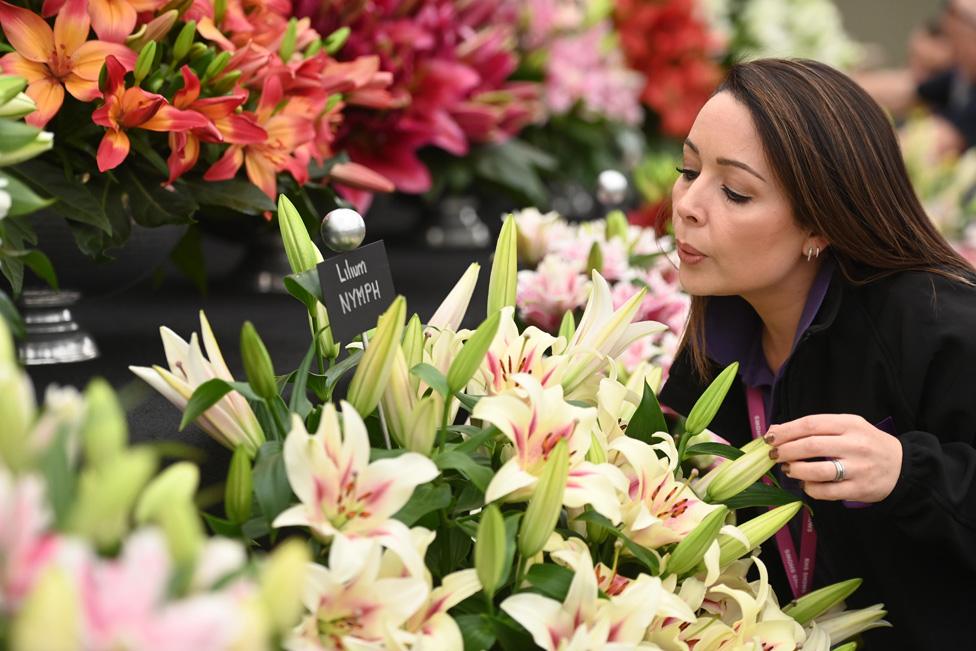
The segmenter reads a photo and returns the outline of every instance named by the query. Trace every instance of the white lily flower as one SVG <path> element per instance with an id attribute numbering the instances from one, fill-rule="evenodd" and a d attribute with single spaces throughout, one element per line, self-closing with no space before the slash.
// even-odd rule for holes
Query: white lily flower
<path id="1" fill-rule="evenodd" d="M 601 600 L 591 559 L 588 550 L 579 555 L 574 577 L 565 599 L 562 603 L 538 594 L 522 593 L 511 596 L 501 603 L 501 608 L 531 634 L 536 645 L 548 651 L 620 649 L 633 649 L 641 645 L 646 629 L 657 613 L 663 591 L 660 578 L 642 575 L 618 595 Z"/>
<path id="2" fill-rule="evenodd" d="M 472 263 L 445 298 L 428 321 L 427 327 L 439 330 L 457 331 L 465 315 L 478 280 L 480 265 L 476 263 Z"/>
<path id="3" fill-rule="evenodd" d="M 825 615 L 817 619 L 816 623 L 824 632 L 828 634 L 832 645 L 838 644 L 859 633 L 875 628 L 891 626 L 891 624 L 882 618 L 887 614 L 881 603 L 866 608 Z"/>
<path id="4" fill-rule="evenodd" d="M 674 473 L 677 463 L 677 452 L 670 438 L 652 446 L 636 439 L 622 436 L 611 442 L 608 449 L 621 453 L 618 461 L 629 481 L 629 498 L 623 506 L 624 532 L 637 543 L 653 549 L 682 540 L 695 529 L 709 513 L 720 507 L 705 503 L 686 485 L 675 478 Z M 663 451 L 667 460 L 659 459 L 655 450 Z"/>
<path id="5" fill-rule="evenodd" d="M 497 332 L 479 369 L 468 384 L 467 392 L 476 395 L 497 395 L 516 385 L 512 377 L 518 373 L 527 373 L 537 378 L 544 388 L 552 385 L 555 371 L 563 360 L 558 356 L 545 356 L 560 339 L 533 326 L 528 327 L 523 334 L 519 332 L 514 320 L 514 308 L 509 306 L 501 309 L 501 318 Z"/>
<path id="6" fill-rule="evenodd" d="M 430 594 L 426 581 L 418 576 L 394 577 L 382 576 L 381 548 L 373 541 L 355 545 L 343 537 L 336 537 L 330 549 L 329 569 L 313 562 L 308 565 L 303 596 L 306 614 L 283 646 L 290 651 L 311 651 L 383 648 L 410 644 L 415 637 L 401 627 L 423 606 Z"/>
<path id="7" fill-rule="evenodd" d="M 563 353 L 569 360 L 561 377 L 561 381 L 567 396 L 573 397 L 590 395 L 596 391 L 592 388 L 587 388 L 587 381 L 600 376 L 600 371 L 608 364 L 607 359 L 614 359 L 623 353 L 630 344 L 639 339 L 666 330 L 666 325 L 650 321 L 632 322 L 647 290 L 641 289 L 618 309 L 614 311 L 610 288 L 605 279 L 595 270 L 592 274 L 592 289 L 576 332 Z"/>
<path id="8" fill-rule="evenodd" d="M 588 504 L 615 523 L 620 521 L 618 492 L 626 491 L 626 480 L 621 471 L 609 463 L 596 464 L 585 461 L 597 413 L 594 408 L 582 408 L 566 403 L 560 385 L 545 389 L 536 377 L 526 374 L 514 374 L 513 379 L 518 387 L 500 395 L 482 398 L 472 411 L 472 417 L 492 423 L 513 443 L 515 453 L 497 472 L 487 487 L 485 503 L 504 498 L 510 501 L 525 500 L 531 495 L 550 452 L 560 440 L 565 439 L 569 448 L 570 470 L 563 498 L 563 506 L 579 509 Z"/>
<path id="9" fill-rule="evenodd" d="M 159 392 L 180 410 L 185 409 L 188 401 L 198 386 L 211 379 L 218 378 L 230 382 L 235 381 L 225 362 L 206 316 L 201 309 L 200 314 L 201 335 L 207 355 L 203 355 L 195 332 L 188 343 L 167 327 L 161 327 L 160 331 L 169 369 L 156 365 L 151 368 L 130 366 L 130 370 Z M 243 445 L 252 457 L 265 440 L 265 435 L 255 415 L 244 397 L 235 391 L 231 391 L 194 421 L 216 440 L 231 450 Z"/>
<path id="10" fill-rule="evenodd" d="M 342 402 L 342 428 L 334 404 L 325 403 L 317 432 L 309 435 L 300 417 L 293 415 L 292 426 L 284 445 L 284 457 L 289 483 L 301 502 L 279 514 L 273 523 L 274 527 L 305 526 L 324 539 L 342 538 L 376 540 L 399 555 L 412 574 L 423 572 L 423 561 L 412 542 L 409 529 L 401 522 L 391 517 L 407 503 L 417 485 L 432 481 L 439 473 L 433 462 L 420 454 L 409 452 L 397 457 L 369 462 L 369 444 L 367 430 L 360 416 L 349 403 Z"/>

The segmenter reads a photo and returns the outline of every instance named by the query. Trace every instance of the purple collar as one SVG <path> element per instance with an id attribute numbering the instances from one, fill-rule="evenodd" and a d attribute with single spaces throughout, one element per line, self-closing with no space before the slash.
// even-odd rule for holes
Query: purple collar
<path id="1" fill-rule="evenodd" d="M 710 297 L 705 318 L 706 343 L 709 357 L 722 368 L 737 360 L 740 364 L 739 373 L 746 385 L 770 389 L 779 377 L 774 375 L 768 365 L 761 347 L 761 320 L 749 304 L 739 296 Z M 832 279 L 835 265 L 832 257 L 827 255 L 809 291 L 793 342 L 793 351 L 800 338 L 813 322 L 823 302 Z M 787 366 L 784 362 L 781 370 Z"/>

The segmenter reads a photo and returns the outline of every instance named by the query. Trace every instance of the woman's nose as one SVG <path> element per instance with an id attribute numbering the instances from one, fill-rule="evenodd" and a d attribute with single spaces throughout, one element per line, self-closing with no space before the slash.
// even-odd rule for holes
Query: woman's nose
<path id="1" fill-rule="evenodd" d="M 694 187 L 694 183 L 687 187 L 684 190 L 676 199 L 674 206 L 675 215 L 683 221 L 693 224 L 700 224 L 704 222 L 704 211 L 700 199 Z"/>

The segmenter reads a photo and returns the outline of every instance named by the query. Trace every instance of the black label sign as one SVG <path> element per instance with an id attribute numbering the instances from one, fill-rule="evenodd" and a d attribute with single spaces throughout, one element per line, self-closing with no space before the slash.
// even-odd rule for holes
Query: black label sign
<path id="1" fill-rule="evenodd" d="M 338 254 L 323 261 L 317 266 L 323 296 L 335 340 L 348 343 L 356 336 L 374 327 L 378 318 L 394 300 L 395 292 L 387 255 L 383 241 L 378 241 L 349 252 Z"/>

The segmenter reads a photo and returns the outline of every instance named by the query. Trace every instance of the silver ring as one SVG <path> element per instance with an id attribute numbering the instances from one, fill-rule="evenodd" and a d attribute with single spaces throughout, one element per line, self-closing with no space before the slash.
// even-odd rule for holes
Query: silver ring
<path id="1" fill-rule="evenodd" d="M 831 459 L 830 461 L 834 464 L 835 468 L 835 476 L 832 481 L 837 482 L 843 481 L 845 478 L 845 469 L 843 463 L 838 459 Z"/>

